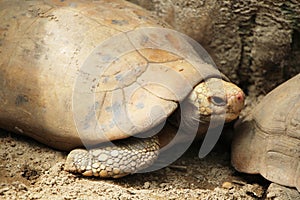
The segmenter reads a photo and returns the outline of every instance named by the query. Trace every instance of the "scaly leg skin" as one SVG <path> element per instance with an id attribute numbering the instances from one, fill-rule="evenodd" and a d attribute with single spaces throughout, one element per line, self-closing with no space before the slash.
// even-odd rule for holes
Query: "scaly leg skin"
<path id="1" fill-rule="evenodd" d="M 104 178 L 119 178 L 129 174 L 135 173 L 140 170 L 149 167 L 155 161 L 158 156 L 159 150 L 159 141 L 157 136 L 154 136 L 150 138 L 138 138 L 132 137 L 127 139 L 114 142 L 115 145 L 97 148 L 88 150 L 84 149 L 76 149 L 71 151 L 68 156 L 65 165 L 65 170 L 74 173 L 80 173 L 85 176 L 98 176 Z"/>

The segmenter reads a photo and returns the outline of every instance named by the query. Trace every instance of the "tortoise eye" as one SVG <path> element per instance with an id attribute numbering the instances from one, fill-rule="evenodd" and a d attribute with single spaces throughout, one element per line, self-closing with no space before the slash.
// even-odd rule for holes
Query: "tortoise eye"
<path id="1" fill-rule="evenodd" d="M 210 98 L 211 102 L 216 105 L 218 106 L 222 106 L 226 105 L 226 100 L 225 100 L 222 98 L 217 96 L 213 96 L 211 97 Z"/>

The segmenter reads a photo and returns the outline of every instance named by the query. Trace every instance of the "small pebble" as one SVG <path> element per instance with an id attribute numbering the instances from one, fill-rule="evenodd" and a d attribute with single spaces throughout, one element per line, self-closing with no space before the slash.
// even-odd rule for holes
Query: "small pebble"
<path id="1" fill-rule="evenodd" d="M 16 145 L 17 144 L 13 141 L 11 141 L 10 144 L 11 147 L 15 147 Z"/>
<path id="2" fill-rule="evenodd" d="M 150 182 L 146 181 L 148 182 L 145 182 L 143 188 L 148 189 L 150 188 Z"/>
<path id="3" fill-rule="evenodd" d="M 233 188 L 233 187 L 232 183 L 228 182 L 224 182 L 222 185 L 222 188 L 229 189 Z"/>
<path id="4" fill-rule="evenodd" d="M 11 188 L 7 187 L 3 187 L 5 188 L 0 189 L 0 195 L 2 195 Z"/>
<path id="5" fill-rule="evenodd" d="M 21 191 L 27 191 L 27 186 L 25 184 L 21 183 L 19 183 L 18 186 L 18 190 Z"/>
<path id="6" fill-rule="evenodd" d="M 18 155 L 20 156 L 24 154 L 24 151 L 20 150 L 18 150 L 17 152 L 17 156 Z"/>

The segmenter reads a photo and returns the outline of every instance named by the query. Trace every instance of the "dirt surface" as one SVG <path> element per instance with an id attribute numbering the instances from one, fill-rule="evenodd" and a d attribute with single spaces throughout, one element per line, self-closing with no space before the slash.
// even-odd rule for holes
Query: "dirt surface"
<path id="1" fill-rule="evenodd" d="M 0 199 L 201 199 L 205 198 L 210 199 L 257 199 L 265 196 L 265 190 L 269 183 L 259 176 L 243 176 L 238 173 L 230 166 L 229 155 L 224 146 L 216 150 L 204 159 L 200 160 L 197 156 L 198 149 L 195 145 L 181 158 L 171 166 L 151 173 L 130 175 L 121 179 L 117 179 L 103 180 L 95 178 L 87 178 L 71 174 L 67 172 L 63 171 L 64 161 L 67 153 L 54 150 L 32 140 L 32 139 L 1 131 L 1 149 L 0 154 L 1 162 L 0 171 L 1 175 L 0 192 Z"/>

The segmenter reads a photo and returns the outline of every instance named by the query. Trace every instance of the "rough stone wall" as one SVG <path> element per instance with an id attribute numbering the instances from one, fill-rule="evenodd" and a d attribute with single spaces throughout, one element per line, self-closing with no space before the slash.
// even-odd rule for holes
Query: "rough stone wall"
<path id="1" fill-rule="evenodd" d="M 163 1 L 155 0 L 129 0 L 151 11 L 165 21 L 172 25 L 175 29 L 185 33 L 201 43 L 208 51 L 222 71 L 233 81 L 237 83 L 244 89 L 247 94 L 257 95 L 266 93 L 285 80 L 300 72 L 300 0 L 224 0 L 220 1 L 214 0 L 167 0 Z"/>

